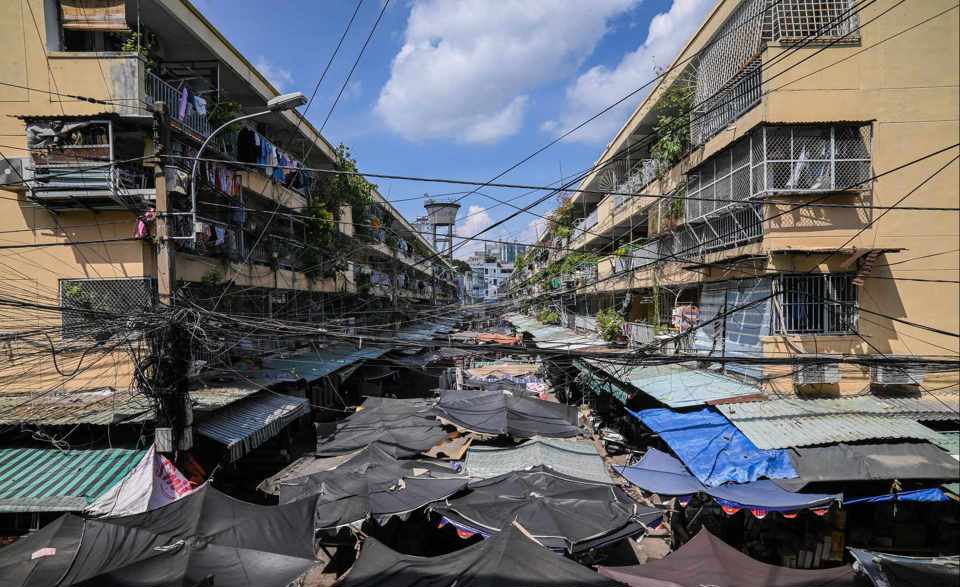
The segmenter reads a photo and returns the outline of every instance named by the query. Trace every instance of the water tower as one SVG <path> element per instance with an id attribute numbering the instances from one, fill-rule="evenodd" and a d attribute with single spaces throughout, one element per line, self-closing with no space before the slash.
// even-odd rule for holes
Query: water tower
<path id="1" fill-rule="evenodd" d="M 453 251 L 453 235 L 456 218 L 460 205 L 454 202 L 444 202 L 431 199 L 426 199 L 425 204 L 432 234 L 432 243 L 435 250 L 440 254 L 452 259 Z"/>

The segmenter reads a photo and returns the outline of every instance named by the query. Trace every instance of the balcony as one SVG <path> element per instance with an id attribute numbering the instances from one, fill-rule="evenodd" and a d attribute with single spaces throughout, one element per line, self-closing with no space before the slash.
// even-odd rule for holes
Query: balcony
<path id="1" fill-rule="evenodd" d="M 589 231 L 597 225 L 599 216 L 598 215 L 598 209 L 594 209 L 591 213 L 576 223 L 571 240 L 575 240 Z"/>
<path id="2" fill-rule="evenodd" d="M 202 140 L 209 136 L 214 129 L 206 115 L 201 115 L 191 108 L 181 108 L 182 92 L 152 72 L 146 72 L 144 77 L 145 81 L 145 94 L 147 102 L 151 106 L 156 102 L 164 102 L 167 108 L 168 120 L 174 125 Z M 182 117 L 178 116 L 180 111 L 185 112 Z"/>
<path id="3" fill-rule="evenodd" d="M 640 193 L 651 183 L 657 178 L 659 168 L 656 160 L 650 159 L 643 159 L 635 164 L 625 181 L 618 185 L 613 191 L 616 192 L 613 196 L 613 209 L 619 209 L 635 198 L 627 194 L 636 194 Z"/>

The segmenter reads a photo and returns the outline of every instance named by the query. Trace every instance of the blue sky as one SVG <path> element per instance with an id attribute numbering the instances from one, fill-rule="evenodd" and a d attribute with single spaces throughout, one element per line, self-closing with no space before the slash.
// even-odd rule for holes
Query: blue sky
<path id="1" fill-rule="evenodd" d="M 323 133 L 332 142 L 349 144 L 362 171 L 487 181 L 574 125 L 652 79 L 655 66 L 667 66 L 713 4 L 711 0 L 392 0 L 352 79 Z M 258 0 L 194 0 L 201 11 L 284 92 L 298 90 L 310 95 L 356 4 L 353 0 L 272 0 L 267 11 Z M 591 166 L 641 97 L 636 97 L 499 180 L 544 185 Z M 364 0 L 352 29 L 307 115 L 318 126 L 322 123 L 381 8 L 383 0 Z M 476 193 L 463 200 L 458 232 L 468 237 L 514 210 Z M 378 180 L 381 193 L 391 201 L 465 189 L 457 186 Z M 537 216 L 523 214 L 484 237 L 529 240 L 535 235 Z M 525 192 L 486 188 L 483 192 L 523 207 L 541 194 L 519 197 Z M 423 213 L 422 200 L 394 203 L 410 219 Z M 556 204 L 552 198 L 532 210 L 543 215 Z M 463 248 L 458 256 L 465 256 L 476 245 Z"/>

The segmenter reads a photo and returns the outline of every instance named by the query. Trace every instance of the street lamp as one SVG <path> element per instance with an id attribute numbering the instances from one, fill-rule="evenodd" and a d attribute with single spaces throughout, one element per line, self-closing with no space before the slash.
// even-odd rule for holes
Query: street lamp
<path id="1" fill-rule="evenodd" d="M 205 139 L 193 160 L 191 175 L 191 184 L 190 188 L 191 194 L 193 231 L 193 240 L 196 241 L 197 206 L 196 189 L 196 175 L 199 162 L 205 149 L 216 134 L 233 123 L 262 116 L 275 112 L 294 109 L 307 103 L 307 99 L 302 92 L 294 92 L 274 97 L 268 100 L 266 105 L 267 109 L 253 114 L 242 115 L 226 122 L 217 128 Z"/>

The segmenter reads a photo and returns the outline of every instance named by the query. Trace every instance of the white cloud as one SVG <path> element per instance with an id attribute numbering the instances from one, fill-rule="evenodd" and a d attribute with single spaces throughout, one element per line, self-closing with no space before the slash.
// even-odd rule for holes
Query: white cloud
<path id="1" fill-rule="evenodd" d="M 292 73 L 286 69 L 272 64 L 268 59 L 263 56 L 258 56 L 253 66 L 281 93 L 292 87 L 294 80 Z"/>
<path id="2" fill-rule="evenodd" d="M 546 82 L 570 75 L 607 31 L 609 19 L 632 8 L 640 0 L 593 0 L 586 2 L 563 0 L 416 0 L 413 5 L 407 23 L 403 46 L 393 60 L 390 78 L 380 92 L 376 110 L 390 128 L 409 140 L 448 138 L 473 143 L 491 143 L 515 133 L 521 128 L 529 101 L 529 93 Z"/>
<path id="3" fill-rule="evenodd" d="M 668 11 L 656 15 L 651 21 L 646 39 L 637 49 L 625 55 L 617 66 L 611 69 L 601 65 L 594 66 L 578 77 L 576 81 L 567 88 L 565 111 L 559 120 L 550 120 L 541 125 L 542 130 L 555 134 L 565 132 L 646 83 L 654 77 L 656 68 L 668 68 L 684 44 L 698 28 L 714 0 L 674 0 Z M 620 127 L 632 111 L 653 86 L 652 85 L 571 135 L 568 140 L 588 142 L 607 142 Z"/>
<path id="4" fill-rule="evenodd" d="M 473 237 L 482 230 L 490 226 L 493 222 L 492 218 L 483 206 L 477 205 L 470 205 L 466 214 L 455 228 L 456 235 L 466 237 Z M 463 241 L 463 239 L 455 239 L 455 244 L 465 243 L 455 253 L 455 257 L 465 259 L 471 255 L 474 251 L 483 250 L 484 245 L 484 241 Z M 479 238 L 488 238 L 482 234 Z"/>
<path id="5" fill-rule="evenodd" d="M 540 235 L 544 230 L 546 224 L 546 220 L 539 218 L 531 220 L 525 230 L 519 236 L 519 242 L 531 244 L 536 243 Z"/>

